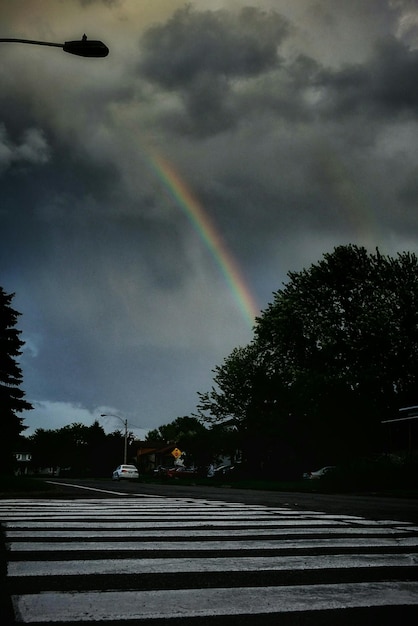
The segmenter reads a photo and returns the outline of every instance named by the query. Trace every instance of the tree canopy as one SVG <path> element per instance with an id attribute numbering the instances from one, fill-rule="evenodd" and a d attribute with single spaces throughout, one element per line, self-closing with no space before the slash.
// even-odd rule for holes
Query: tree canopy
<path id="1" fill-rule="evenodd" d="M 177 418 L 172 422 L 155 429 L 148 432 L 146 437 L 146 441 L 153 442 L 159 442 L 167 444 L 175 444 L 178 448 L 186 454 L 185 463 L 188 465 L 204 465 L 209 463 L 213 457 L 213 439 L 212 435 L 199 419 L 193 416 L 183 416 Z"/>
<path id="2" fill-rule="evenodd" d="M 26 442 L 32 454 L 32 465 L 36 468 L 54 467 L 76 475 L 110 476 L 115 467 L 121 463 L 123 457 L 124 435 L 118 431 L 106 435 L 101 425 L 96 421 L 90 426 L 79 423 L 74 423 L 55 430 L 36 429 L 35 433 L 27 438 Z"/>
<path id="3" fill-rule="evenodd" d="M 273 464 L 276 469 L 309 467 L 313 463 L 328 463 L 381 448 L 382 420 L 393 416 L 399 407 L 418 403 L 418 262 L 415 254 L 403 253 L 393 258 L 352 245 L 337 247 L 308 269 L 288 274 L 289 282 L 273 295 L 273 300 L 257 321 L 252 342 L 247 347 L 235 349 L 215 371 L 214 386 L 211 391 L 200 394 L 199 414 L 211 423 L 229 420 L 234 424 L 247 458 L 259 466 Z"/>
<path id="4" fill-rule="evenodd" d="M 20 433 L 25 430 L 23 419 L 19 414 L 23 411 L 33 409 L 32 405 L 24 399 L 25 394 L 21 387 L 23 378 L 21 368 L 18 361 L 24 343 L 20 338 L 21 332 L 16 327 L 20 313 L 13 309 L 11 305 L 14 294 L 7 294 L 0 286 L 0 407 L 2 422 L 2 434 L 0 440 L 0 472 L 11 473 L 13 466 L 13 453 L 18 442 Z"/>

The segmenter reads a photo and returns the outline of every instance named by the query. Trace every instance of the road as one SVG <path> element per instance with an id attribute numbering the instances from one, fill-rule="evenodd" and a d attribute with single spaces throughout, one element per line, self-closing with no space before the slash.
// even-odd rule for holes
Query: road
<path id="1" fill-rule="evenodd" d="M 117 483 L 117 490 L 126 493 L 140 492 L 144 494 L 174 497 L 186 497 L 254 504 L 262 504 L 268 506 L 290 506 L 297 509 L 316 509 L 324 512 L 357 515 L 372 519 L 378 519 L 410 521 L 418 525 L 418 498 L 404 498 L 384 497 L 373 494 L 360 495 L 284 492 L 238 489 L 228 486 L 210 487 L 198 485 L 185 485 L 179 480 L 168 484 L 124 483 Z M 79 496 L 81 487 L 85 496 L 95 497 L 95 489 L 115 491 L 115 482 L 99 480 L 81 480 L 53 479 L 54 489 L 53 496 Z"/>
<path id="2" fill-rule="evenodd" d="M 415 623 L 418 616 L 418 529 L 415 520 L 404 520 L 391 516 L 361 515 L 306 506 L 299 500 L 292 504 L 289 494 L 239 493 L 235 490 L 212 490 L 207 498 L 203 490 L 171 485 L 165 487 L 88 481 L 58 481 L 55 493 L 46 497 L 11 498 L 0 500 L 0 519 L 4 528 L 8 550 L 7 584 L 12 598 L 17 625 L 98 623 L 167 626 L 180 618 L 184 624 L 220 626 L 224 624 L 283 625 L 355 624 L 359 626 L 377 618 L 402 619 L 403 624 Z M 354 504 L 338 502 L 336 509 Z"/>

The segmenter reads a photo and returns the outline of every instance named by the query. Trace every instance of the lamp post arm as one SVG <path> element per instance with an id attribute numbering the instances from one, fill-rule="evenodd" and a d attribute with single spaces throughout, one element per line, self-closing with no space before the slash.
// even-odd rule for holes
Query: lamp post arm
<path id="1" fill-rule="evenodd" d="M 6 42 L 4 43 L 11 42 L 19 43 L 34 44 L 48 46 L 64 48 L 64 44 L 49 42 L 38 41 L 34 40 L 30 40 L 14 38 L 0 38 L 0 42 Z"/>
<path id="2" fill-rule="evenodd" d="M 83 35 L 82 40 L 68 41 L 63 44 L 59 43 L 13 38 L 0 38 L 0 43 L 18 43 L 33 44 L 47 46 L 58 47 L 64 50 L 65 52 L 79 56 L 95 58 L 101 58 L 106 57 L 109 53 L 109 49 L 102 41 L 96 40 L 88 40 L 86 35 Z"/>

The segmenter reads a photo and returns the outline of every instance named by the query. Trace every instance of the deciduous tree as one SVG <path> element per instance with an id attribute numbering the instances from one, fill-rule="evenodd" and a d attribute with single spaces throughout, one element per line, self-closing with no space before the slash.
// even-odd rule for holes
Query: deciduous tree
<path id="1" fill-rule="evenodd" d="M 204 465 L 210 462 L 213 456 L 213 441 L 207 428 L 196 417 L 186 416 L 176 418 L 172 423 L 170 423 L 148 432 L 146 437 L 146 441 L 160 441 L 168 444 L 171 443 L 179 447 L 182 452 L 185 452 L 185 463 L 188 465 Z"/>
<path id="2" fill-rule="evenodd" d="M 235 350 L 215 372 L 215 386 L 210 393 L 202 394 L 200 408 L 211 421 L 218 422 L 232 417 L 242 433 L 249 432 L 260 457 L 275 459 L 275 466 L 321 463 L 328 463 L 351 456 L 375 451 L 381 448 L 382 420 L 395 414 L 398 407 L 418 403 L 418 262 L 415 254 L 403 253 L 394 258 L 382 255 L 378 250 L 372 254 L 361 246 L 338 246 L 332 253 L 325 254 L 321 261 L 302 271 L 289 273 L 289 282 L 275 294 L 272 302 L 258 319 L 253 342 L 247 348 Z"/>

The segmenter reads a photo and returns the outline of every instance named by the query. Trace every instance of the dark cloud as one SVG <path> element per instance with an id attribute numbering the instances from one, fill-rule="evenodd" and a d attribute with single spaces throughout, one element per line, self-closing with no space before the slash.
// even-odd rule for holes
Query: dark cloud
<path id="1" fill-rule="evenodd" d="M 97 4 L 99 4 L 111 7 L 115 6 L 119 6 L 121 4 L 121 0 L 78 0 L 79 3 L 83 6 L 87 6 Z"/>
<path id="2" fill-rule="evenodd" d="M 167 89 L 179 89 L 192 84 L 203 74 L 224 77 L 230 79 L 257 75 L 279 64 L 278 47 L 289 32 L 286 19 L 275 13 L 267 13 L 255 8 L 246 8 L 236 15 L 227 11 L 207 12 L 198 12 L 187 7 L 179 11 L 164 25 L 151 28 L 143 38 L 142 57 L 139 69 L 143 75 Z"/>
<path id="3" fill-rule="evenodd" d="M 55 411 L 68 423 L 82 415 L 91 420 L 102 412 L 138 415 L 139 423 L 153 428 L 196 409 L 197 394 L 211 386 L 211 371 L 234 347 L 248 343 L 252 335 L 235 292 L 189 205 L 191 193 L 241 271 L 245 283 L 263 309 L 289 272 L 311 264 L 339 243 L 359 243 L 392 254 L 401 249 L 418 249 L 416 80 L 418 41 L 414 35 L 418 21 L 414 3 L 373 0 L 257 0 L 255 8 L 243 8 L 246 0 L 222 1 L 201 0 L 175 12 L 181 0 L 156 0 L 152 3 L 67 0 L 65 25 L 55 0 L 30 0 L 34 18 L 28 26 L 13 2 L 0 6 L 6 33 L 32 33 L 45 39 L 63 29 L 78 33 L 81 5 L 87 29 L 112 47 L 108 58 L 88 61 L 36 46 L 2 48 L 0 107 L 0 284 L 15 295 L 26 346 L 22 359 L 27 398 L 39 408 L 27 417 L 35 426 L 45 410 L 53 423 Z M 156 154 L 177 177 L 177 192 L 152 155 Z"/>
<path id="4" fill-rule="evenodd" d="M 196 12 L 189 7 L 177 12 L 166 24 L 151 28 L 144 36 L 142 42 L 140 72 L 142 76 L 157 86 L 162 97 L 164 92 L 177 94 L 180 106 L 165 111 L 159 121 L 166 128 L 179 135 L 190 133 L 199 136 L 206 136 L 230 130 L 244 123 L 252 123 L 254 116 L 267 114 L 292 121 L 312 121 L 319 116 L 333 117 L 337 120 L 344 116 L 362 115 L 366 117 L 377 115 L 393 115 L 405 112 L 415 115 L 418 98 L 418 50 L 412 49 L 400 40 L 387 36 L 376 44 L 373 55 L 361 63 L 352 64 L 346 63 L 336 68 L 327 68 L 307 54 L 294 55 L 285 60 L 279 55 L 280 47 L 292 31 L 286 19 L 275 13 L 268 13 L 255 9 L 246 9 L 237 15 L 228 11 L 209 12 Z"/>
<path id="5" fill-rule="evenodd" d="M 244 8 L 237 14 L 223 10 L 199 12 L 187 7 L 176 12 L 166 24 L 153 27 L 143 36 L 139 69 L 141 75 L 165 90 L 177 92 L 183 100 L 186 111 L 185 118 L 179 120 L 183 133 L 188 129 L 199 134 L 208 134 L 224 130 L 234 124 L 234 106 L 230 98 L 235 82 L 257 77 L 281 65 L 279 48 L 289 31 L 288 21 L 273 11 L 268 13 L 255 8 Z"/>
<path id="6" fill-rule="evenodd" d="M 400 41 L 392 37 L 378 43 L 374 55 L 370 61 L 361 65 L 346 66 L 341 69 L 333 70 L 324 70 L 317 75 L 315 82 L 318 88 L 324 90 L 323 99 L 325 107 L 337 114 L 346 115 L 362 113 L 366 115 L 394 115 L 405 112 L 416 117 L 418 110 L 418 50 L 410 48 Z"/>
<path id="7" fill-rule="evenodd" d="M 0 125 L 0 172 L 10 167 L 24 167 L 26 163 L 29 165 L 46 163 L 49 158 L 49 147 L 42 131 L 36 128 L 29 128 L 25 130 L 19 141 L 15 143 L 9 136 L 4 125 Z"/>
<path id="8" fill-rule="evenodd" d="M 247 8 L 236 14 L 224 10 L 197 12 L 189 7 L 179 11 L 165 24 L 153 27 L 143 36 L 141 52 L 140 73 L 163 92 L 175 92 L 180 99 L 181 107 L 165 112 L 160 121 L 164 126 L 179 134 L 189 133 L 202 136 L 228 131 L 243 122 L 250 123 L 255 115 L 268 113 L 292 121 L 313 121 L 316 116 L 332 116 L 337 120 L 344 116 L 360 115 L 366 118 L 378 115 L 416 114 L 418 99 L 418 50 L 389 34 L 389 28 L 393 27 L 403 5 L 387 7 L 380 15 L 381 29 L 385 37 L 378 39 L 371 56 L 360 63 L 345 63 L 335 68 L 328 68 L 307 54 L 294 55 L 285 60 L 281 55 L 280 48 L 293 29 L 286 19 L 274 12 L 268 13 L 255 8 Z M 371 17 L 376 8 L 375 2 L 361 3 L 351 7 L 346 16 L 353 20 L 356 14 Z M 316 14 L 323 20 L 338 21 L 338 13 L 334 7 L 325 2 L 318 6 Z"/>

